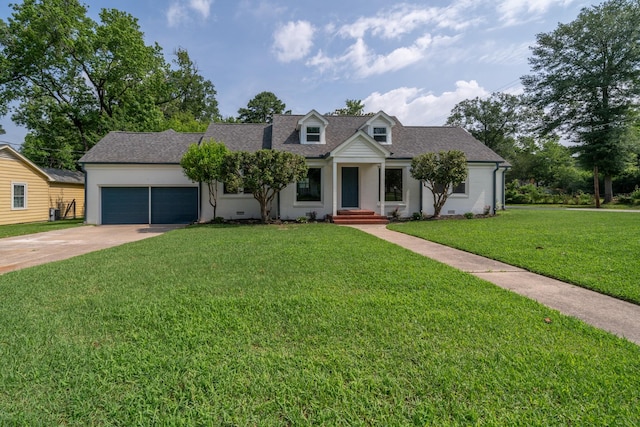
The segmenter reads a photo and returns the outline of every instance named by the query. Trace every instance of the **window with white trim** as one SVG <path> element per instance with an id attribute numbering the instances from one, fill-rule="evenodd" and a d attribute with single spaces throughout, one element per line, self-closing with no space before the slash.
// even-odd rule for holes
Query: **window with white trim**
<path id="1" fill-rule="evenodd" d="M 373 137 L 375 141 L 382 143 L 386 143 L 387 141 L 387 128 L 385 127 L 374 127 L 373 130 Z"/>
<path id="2" fill-rule="evenodd" d="M 322 177 L 321 168 L 308 168 L 307 177 L 297 182 L 296 187 L 296 202 L 318 202 L 322 201 Z"/>
<path id="3" fill-rule="evenodd" d="M 399 168 L 386 168 L 385 171 L 385 202 L 399 202 L 403 201 L 403 169 Z"/>
<path id="4" fill-rule="evenodd" d="M 23 183 L 12 183 L 12 209 L 27 209 L 27 184 Z"/>
<path id="5" fill-rule="evenodd" d="M 449 192 L 453 195 L 465 195 L 466 193 L 466 181 L 463 182 L 453 187 L 451 191 Z M 442 192 L 442 190 L 443 186 L 441 184 L 437 184 L 435 189 L 438 193 Z"/>
<path id="6" fill-rule="evenodd" d="M 317 143 L 321 141 L 321 130 L 319 126 L 307 126 L 306 129 L 306 141 L 309 142 Z"/>

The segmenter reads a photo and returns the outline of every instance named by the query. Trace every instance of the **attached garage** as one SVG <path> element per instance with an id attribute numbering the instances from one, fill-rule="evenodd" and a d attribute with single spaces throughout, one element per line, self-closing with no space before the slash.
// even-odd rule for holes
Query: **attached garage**
<path id="1" fill-rule="evenodd" d="M 198 187 L 102 187 L 101 191 L 102 209 L 101 207 L 102 224 L 187 224 L 198 220 Z"/>

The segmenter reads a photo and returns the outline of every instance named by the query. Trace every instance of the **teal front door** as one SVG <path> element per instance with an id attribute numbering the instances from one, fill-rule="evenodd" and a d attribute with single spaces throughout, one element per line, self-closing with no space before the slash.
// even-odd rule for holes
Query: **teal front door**
<path id="1" fill-rule="evenodd" d="M 342 167 L 342 208 L 359 208 L 359 171 L 358 167 Z"/>

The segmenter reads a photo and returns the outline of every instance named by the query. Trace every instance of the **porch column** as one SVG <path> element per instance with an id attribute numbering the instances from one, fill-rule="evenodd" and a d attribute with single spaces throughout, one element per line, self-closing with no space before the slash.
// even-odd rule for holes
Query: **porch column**
<path id="1" fill-rule="evenodd" d="M 380 163 L 380 186 L 379 190 L 380 204 L 380 215 L 385 216 L 385 180 L 385 162 L 381 162 L 383 163 Z"/>
<path id="2" fill-rule="evenodd" d="M 337 186 L 337 179 L 338 175 L 337 170 L 338 165 L 335 158 L 332 158 L 332 215 L 335 216 L 337 215 L 337 209 L 338 205 L 337 200 L 338 195 Z"/>

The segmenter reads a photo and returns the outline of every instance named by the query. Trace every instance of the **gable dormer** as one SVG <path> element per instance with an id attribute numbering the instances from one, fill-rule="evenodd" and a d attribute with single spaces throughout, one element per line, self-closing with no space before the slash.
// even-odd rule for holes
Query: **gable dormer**
<path id="1" fill-rule="evenodd" d="M 373 116 L 360 128 L 363 130 L 370 136 L 379 143 L 385 145 L 392 145 L 392 129 L 396 123 L 391 117 L 382 111 L 380 111 Z"/>
<path id="2" fill-rule="evenodd" d="M 296 129 L 299 131 L 300 141 L 301 144 L 326 144 L 326 129 L 328 122 L 322 115 L 315 110 L 311 110 L 310 112 L 298 121 Z"/>

